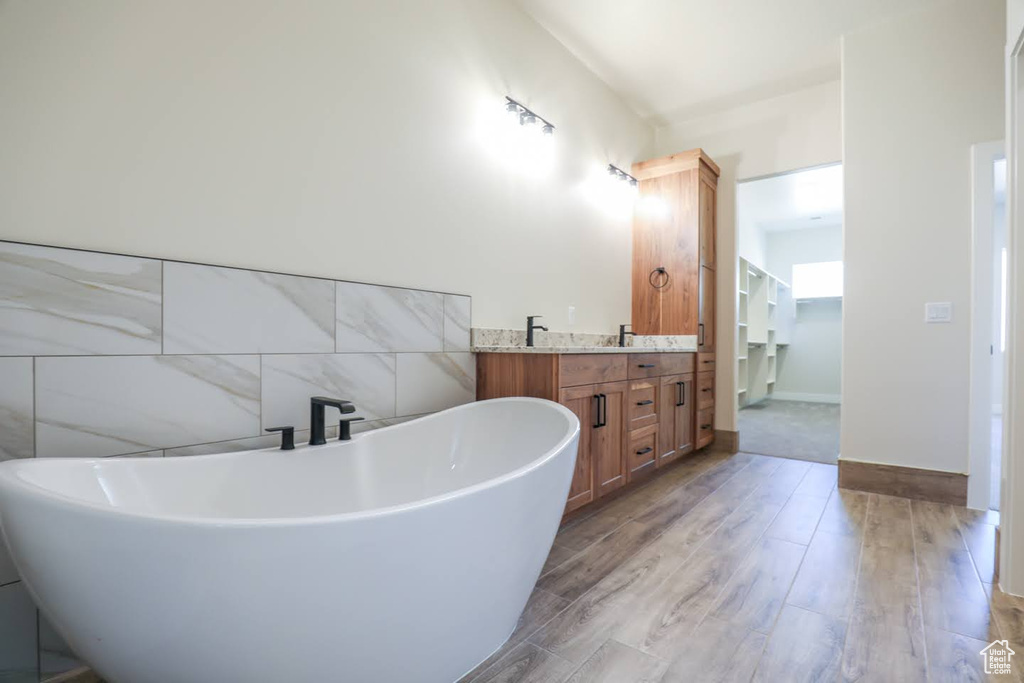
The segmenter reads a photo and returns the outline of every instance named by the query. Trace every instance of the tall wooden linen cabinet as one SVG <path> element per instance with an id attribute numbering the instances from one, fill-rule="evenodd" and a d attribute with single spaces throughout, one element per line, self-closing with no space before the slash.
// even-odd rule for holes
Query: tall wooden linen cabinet
<path id="1" fill-rule="evenodd" d="M 634 216 L 632 274 L 632 330 L 640 335 L 696 335 L 698 347 L 697 367 L 698 379 L 697 448 L 707 445 L 714 439 L 714 380 L 716 327 L 715 304 L 717 191 L 720 168 L 700 148 L 634 164 L 631 172 L 639 182 L 639 195 Z"/>

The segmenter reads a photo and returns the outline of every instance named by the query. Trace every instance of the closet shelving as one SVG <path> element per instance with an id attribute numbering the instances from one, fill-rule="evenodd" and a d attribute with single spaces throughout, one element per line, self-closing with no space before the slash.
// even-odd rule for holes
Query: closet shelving
<path id="1" fill-rule="evenodd" d="M 739 258 L 737 372 L 738 402 L 741 407 L 763 400 L 773 393 L 780 366 L 784 361 L 790 338 L 795 311 L 789 283 L 744 259 Z"/>

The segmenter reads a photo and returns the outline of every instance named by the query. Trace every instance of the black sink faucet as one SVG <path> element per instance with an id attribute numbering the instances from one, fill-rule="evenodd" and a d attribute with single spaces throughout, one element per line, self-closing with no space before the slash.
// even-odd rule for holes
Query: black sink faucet
<path id="1" fill-rule="evenodd" d="M 311 408 L 310 427 L 311 431 L 309 445 L 322 445 L 326 443 L 325 428 L 325 407 L 329 406 L 338 408 L 343 415 L 355 412 L 356 408 L 350 401 L 319 396 L 310 398 Z"/>
<path id="2" fill-rule="evenodd" d="M 622 324 L 619 326 L 618 345 L 620 347 L 626 347 L 626 335 L 634 336 L 636 332 L 628 331 L 627 332 L 626 328 L 632 326 L 629 324 Z"/>
<path id="3" fill-rule="evenodd" d="M 537 318 L 543 317 L 538 315 L 539 316 L 527 316 L 527 328 L 526 347 L 534 347 L 534 330 L 539 329 L 539 330 L 548 331 L 547 327 L 539 325 L 535 325 L 533 321 Z"/>

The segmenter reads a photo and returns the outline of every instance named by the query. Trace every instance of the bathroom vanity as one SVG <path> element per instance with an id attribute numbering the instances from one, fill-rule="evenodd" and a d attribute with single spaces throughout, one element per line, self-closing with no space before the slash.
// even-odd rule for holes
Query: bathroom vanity
<path id="1" fill-rule="evenodd" d="M 477 347 L 477 400 L 511 396 L 531 396 L 559 402 L 577 414 L 581 425 L 578 457 L 565 510 L 568 514 L 629 484 L 656 475 L 660 469 L 699 448 L 707 447 L 714 439 L 714 399 L 715 353 L 678 350 L 665 351 L 624 348 L 553 348 Z"/>

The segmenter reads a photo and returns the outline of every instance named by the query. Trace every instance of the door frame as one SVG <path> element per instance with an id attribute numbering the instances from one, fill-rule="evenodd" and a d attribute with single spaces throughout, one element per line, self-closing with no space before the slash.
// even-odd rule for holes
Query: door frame
<path id="1" fill-rule="evenodd" d="M 991 456 L 992 376 L 990 346 L 994 341 L 991 334 L 993 325 L 992 315 L 995 293 L 992 279 L 993 231 L 995 210 L 993 164 L 1005 156 L 1005 143 L 1000 140 L 974 144 L 971 148 L 972 224 L 971 257 L 971 287 L 969 401 L 969 457 L 967 507 L 981 510 L 988 509 L 991 496 Z"/>

